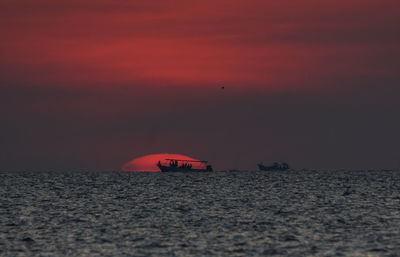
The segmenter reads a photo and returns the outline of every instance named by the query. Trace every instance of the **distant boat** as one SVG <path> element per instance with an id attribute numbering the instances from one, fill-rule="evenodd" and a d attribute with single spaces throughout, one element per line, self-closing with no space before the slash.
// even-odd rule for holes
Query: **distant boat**
<path id="1" fill-rule="evenodd" d="M 165 159 L 165 161 L 169 164 L 162 164 L 160 159 L 157 165 L 161 171 L 162 172 L 209 172 L 213 171 L 212 167 L 211 165 L 207 165 L 208 161 L 201 161 L 189 160 L 169 159 Z M 205 168 L 196 167 L 195 169 L 192 165 L 197 163 L 201 163 L 205 165 Z"/>
<path id="2" fill-rule="evenodd" d="M 269 166 L 267 166 L 260 163 L 256 164 L 258 165 L 260 171 L 284 171 L 289 169 L 290 168 L 288 164 L 286 163 L 278 163 L 276 162 Z"/>

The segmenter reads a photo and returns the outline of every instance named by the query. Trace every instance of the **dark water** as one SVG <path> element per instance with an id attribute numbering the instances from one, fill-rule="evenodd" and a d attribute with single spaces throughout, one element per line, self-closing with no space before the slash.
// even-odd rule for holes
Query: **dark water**
<path id="1" fill-rule="evenodd" d="M 125 173 L 0 173 L 0 256 L 52 256 L 57 255 L 80 256 L 257 256 L 265 255 L 284 256 L 400 256 L 400 172 L 375 171 L 355 172 L 346 171 L 326 172 L 284 172 L 280 173 L 254 172 L 222 172 L 194 174 Z"/>

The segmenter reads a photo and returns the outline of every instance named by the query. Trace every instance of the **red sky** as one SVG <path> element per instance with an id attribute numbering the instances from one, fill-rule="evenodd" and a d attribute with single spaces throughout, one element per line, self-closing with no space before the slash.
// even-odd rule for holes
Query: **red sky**
<path id="1" fill-rule="evenodd" d="M 2 36 L 0 60 L 6 79 L 41 84 L 62 84 L 68 86 L 90 86 L 140 83 L 152 86 L 213 86 L 224 84 L 249 88 L 256 87 L 268 90 L 303 87 L 305 83 L 319 82 L 327 77 L 352 75 L 363 76 L 390 76 L 398 71 L 394 68 L 380 66 L 382 56 L 391 58 L 392 52 L 399 54 L 398 44 L 399 34 L 398 1 L 359 0 L 333 1 L 247 1 L 243 0 L 219 1 L 203 1 L 196 3 L 192 1 L 93 1 L 52 1 L 46 0 L 32 1 L 28 0 L 18 1 L 2 0 L 1 5 L 0 32 Z"/>
<path id="2" fill-rule="evenodd" d="M 386 116 L 398 99 L 400 44 L 399 2 L 394 0 L 357 0 L 325 1 L 315 0 L 283 1 L 207 0 L 198 2 L 178 0 L 131 1 L 23 0 L 1 0 L 0 5 L 0 83 L 2 106 L 1 117 L 7 125 L 0 133 L 7 138 L 2 159 L 8 168 L 29 166 L 48 167 L 66 166 L 111 169 L 135 157 L 150 153 L 173 152 L 209 159 L 208 154 L 222 167 L 230 168 L 230 157 L 237 156 L 235 166 L 244 168 L 261 159 L 274 158 L 291 159 L 303 166 L 313 165 L 312 157 L 324 146 L 330 155 L 343 154 L 342 161 L 324 155 L 317 166 L 324 167 L 359 166 L 376 153 L 363 152 L 356 158 L 350 158 L 338 150 L 349 142 L 356 149 L 365 149 L 360 142 L 371 140 L 379 147 L 391 145 L 398 141 L 398 135 L 386 133 L 384 129 L 371 128 L 363 135 L 353 132 L 367 124 L 376 124 L 383 121 L 391 126 L 389 130 L 397 128 L 399 122 L 394 116 Z M 305 112 L 311 128 L 302 132 L 273 128 L 270 121 L 271 117 L 284 117 L 288 120 L 295 120 Z M 330 125 L 347 123 L 354 130 L 346 131 L 337 128 L 330 132 L 329 126 L 312 130 L 320 125 L 315 117 L 337 117 Z M 370 164 L 377 166 L 388 163 L 398 165 L 391 153 L 385 153 Z M 296 149 L 310 148 L 303 155 L 283 149 L 292 143 L 280 144 L 289 138 L 299 143 Z M 377 140 L 378 135 L 388 135 L 386 140 Z M 22 155 L 27 165 L 20 164 L 18 159 Z M 337 148 L 326 147 L 326 139 Z M 261 149 L 260 142 L 268 145 L 268 150 Z M 182 137 L 193 142 L 189 147 L 186 142 Z M 121 149 L 111 154 L 107 149 Z M 320 132 L 320 140 L 312 137 Z M 223 94 L 220 89 L 222 85 L 226 88 Z M 261 117 L 263 122 L 252 122 Z M 235 128 L 226 129 L 226 123 Z M 343 104 L 351 105 L 344 109 Z"/>

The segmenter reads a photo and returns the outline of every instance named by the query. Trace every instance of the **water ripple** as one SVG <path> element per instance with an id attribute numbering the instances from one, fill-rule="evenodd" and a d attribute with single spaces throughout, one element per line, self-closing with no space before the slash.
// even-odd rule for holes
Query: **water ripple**
<path id="1" fill-rule="evenodd" d="M 0 256 L 43 256 L 47 255 L 90 256 L 102 255 L 115 256 L 258 256 L 266 255 L 283 256 L 400 256 L 400 173 L 387 171 L 350 171 L 330 172 L 301 172 L 265 173 L 259 172 L 220 172 L 201 174 L 123 173 L 51 173 L 47 172 L 0 173 Z"/>

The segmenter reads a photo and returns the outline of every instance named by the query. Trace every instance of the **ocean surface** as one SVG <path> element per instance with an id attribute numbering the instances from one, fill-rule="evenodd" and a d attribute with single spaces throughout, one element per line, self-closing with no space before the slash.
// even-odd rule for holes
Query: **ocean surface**
<path id="1" fill-rule="evenodd" d="M 249 172 L 224 172 L 185 174 L 104 172 L 100 173 L 86 172 L 40 172 L 0 173 L 0 256 L 400 256 L 400 172 L 388 171 L 300 171 L 278 172 Z"/>

